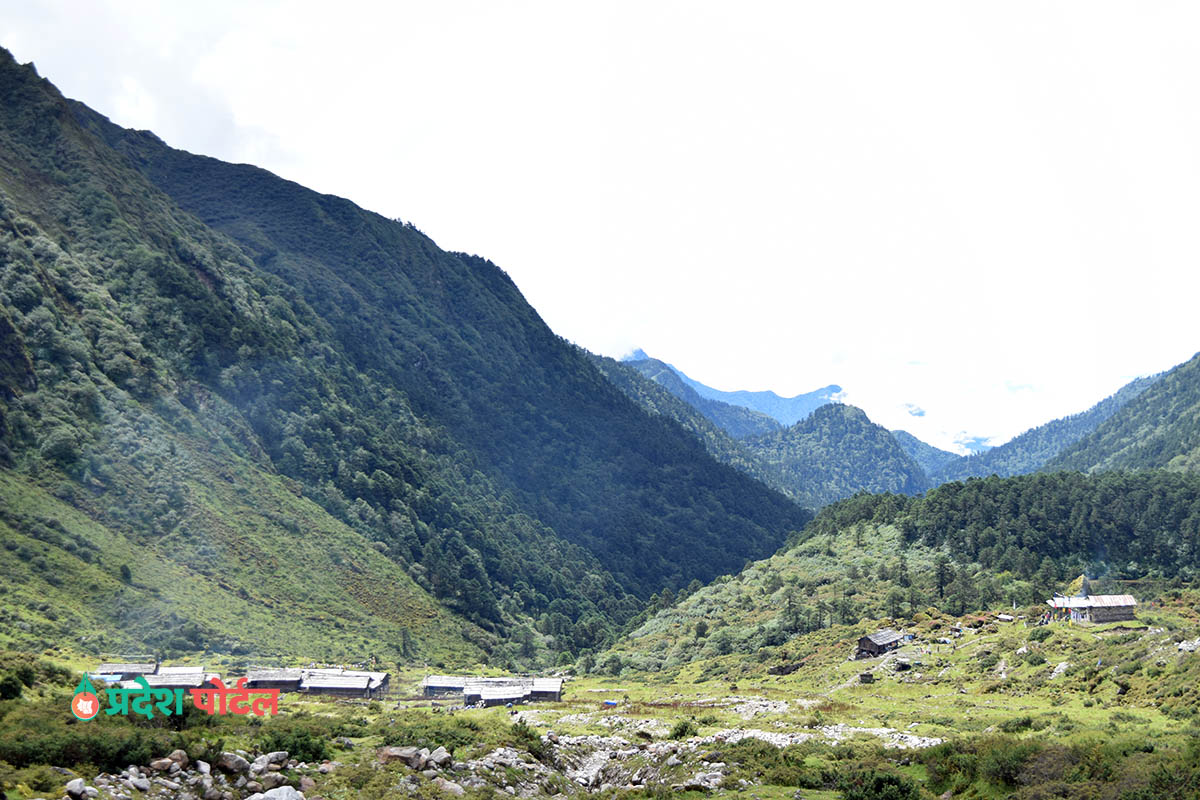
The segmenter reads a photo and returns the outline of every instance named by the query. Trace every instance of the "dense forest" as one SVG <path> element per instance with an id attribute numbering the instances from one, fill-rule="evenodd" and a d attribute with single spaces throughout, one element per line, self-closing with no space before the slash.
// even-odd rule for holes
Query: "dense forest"
<path id="1" fill-rule="evenodd" d="M 1193 471 L 1200 470 L 1200 353 L 1188 361 L 1172 369 L 1090 434 L 1049 462 L 1048 468 L 1087 470 L 1163 468 Z"/>
<path id="2" fill-rule="evenodd" d="M 805 419 L 779 432 L 743 440 L 743 444 L 771 468 L 779 472 L 789 494 L 807 505 L 818 507 L 860 491 L 917 493 L 925 489 L 925 475 L 921 468 L 902 448 L 888 430 L 871 422 L 859 408 L 841 404 L 829 404 L 818 409 Z"/>
<path id="3" fill-rule="evenodd" d="M 992 573 L 1009 572 L 1023 578 L 1033 578 L 1041 571 L 1051 571 L 1054 580 L 1083 573 L 1129 580 L 1156 577 L 1194 579 L 1200 570 L 1200 475 L 1153 470 L 1085 475 L 1075 472 L 1046 473 L 1005 478 L 993 477 L 945 484 L 918 498 L 891 494 L 859 495 L 823 509 L 802 535 L 818 536 L 861 523 L 896 525 L 907 543 L 946 549 L 957 562 L 977 564 Z"/>
<path id="4" fill-rule="evenodd" d="M 0 166 L 4 259 L 0 281 L 1 461 L 21 485 L 54 492 L 99 525 L 196 566 L 214 560 L 213 530 L 233 540 L 251 535 L 212 495 L 223 481 L 247 491 L 243 469 L 316 505 L 397 569 L 416 594 L 423 590 L 481 629 L 519 638 L 523 652 L 543 646 L 567 652 L 598 646 L 655 591 L 713 577 L 771 552 L 809 517 L 801 507 L 715 459 L 674 421 L 641 410 L 597 371 L 586 356 L 548 330 L 503 271 L 482 258 L 444 252 L 414 227 L 364 211 L 348 201 L 315 193 L 254 167 L 237 166 L 172 150 L 149 132 L 125 131 L 59 92 L 5 52 L 0 58 Z M 253 531 L 255 542 L 302 541 L 305 526 L 285 507 Z M 223 470 L 207 460 L 219 445 L 227 452 Z"/>
<path id="5" fill-rule="evenodd" d="M 1135 380 L 1084 412 L 1055 420 L 1027 431 L 999 446 L 981 453 L 948 461 L 928 471 L 932 485 L 973 477 L 986 477 L 994 474 L 1003 477 L 1034 472 L 1046 465 L 1060 453 L 1094 431 L 1162 377 L 1158 375 Z"/>

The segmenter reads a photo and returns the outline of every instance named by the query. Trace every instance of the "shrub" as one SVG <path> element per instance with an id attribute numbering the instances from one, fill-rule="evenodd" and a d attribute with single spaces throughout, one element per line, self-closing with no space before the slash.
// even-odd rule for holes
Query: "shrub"
<path id="1" fill-rule="evenodd" d="M 329 758 L 327 738 L 310 728 L 296 728 L 284 729 L 273 727 L 261 733 L 258 739 L 259 748 L 264 752 L 286 751 L 290 757 L 302 761 L 318 761 Z"/>
<path id="2" fill-rule="evenodd" d="M 1053 631 L 1048 627 L 1038 627 L 1029 633 L 1028 638 L 1030 641 L 1039 642 L 1043 642 L 1053 635 Z"/>
<path id="3" fill-rule="evenodd" d="M 839 777 L 837 787 L 842 793 L 844 800 L 919 800 L 920 792 L 915 783 L 905 776 L 873 769 L 847 771 Z"/>
<path id="4" fill-rule="evenodd" d="M 688 738 L 697 735 L 698 731 L 698 727 L 694 721 L 690 719 L 680 720 L 672 727 L 669 738 L 678 740 Z"/>

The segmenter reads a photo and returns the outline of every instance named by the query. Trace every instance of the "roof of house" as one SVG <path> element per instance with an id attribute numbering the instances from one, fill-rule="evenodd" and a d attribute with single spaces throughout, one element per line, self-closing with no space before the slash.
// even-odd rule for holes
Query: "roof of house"
<path id="1" fill-rule="evenodd" d="M 157 663 L 102 663 L 96 668 L 95 672 L 105 674 L 121 674 L 136 673 L 145 675 L 154 674 L 157 668 Z"/>
<path id="2" fill-rule="evenodd" d="M 561 692 L 563 683 L 563 678 L 535 678 L 532 683 L 532 692 L 551 692 L 556 693 Z"/>
<path id="3" fill-rule="evenodd" d="M 189 675 L 195 673 L 204 673 L 204 667 L 202 666 L 160 666 L 155 674 L 160 676 L 165 675 Z"/>
<path id="4" fill-rule="evenodd" d="M 422 686 L 449 687 L 463 688 L 471 679 L 464 676 L 432 675 L 425 677 L 422 681 Z"/>
<path id="5" fill-rule="evenodd" d="M 297 682 L 301 680 L 303 676 L 302 670 L 298 669 L 271 669 L 257 669 L 249 670 L 247 674 L 248 682 L 261 681 L 288 682 Z"/>
<path id="6" fill-rule="evenodd" d="M 198 688 L 202 686 L 210 679 L 210 675 L 200 671 L 177 673 L 164 675 L 160 674 L 142 676 L 150 687 L 155 688 Z"/>
<path id="7" fill-rule="evenodd" d="M 1129 607 L 1136 606 L 1137 602 L 1132 595 L 1126 594 L 1122 595 L 1093 595 L 1085 597 L 1077 597 L 1056 596 L 1047 602 L 1052 608 L 1067 609 L 1075 609 L 1109 607 Z"/>
<path id="8" fill-rule="evenodd" d="M 884 629 L 863 637 L 878 646 L 883 646 L 903 639 L 903 634 L 892 629 Z"/>
<path id="9" fill-rule="evenodd" d="M 359 690 L 366 690 L 370 683 L 370 677 L 366 674 L 341 674 L 337 675 L 307 674 L 301 682 L 301 688 L 339 688 Z"/>

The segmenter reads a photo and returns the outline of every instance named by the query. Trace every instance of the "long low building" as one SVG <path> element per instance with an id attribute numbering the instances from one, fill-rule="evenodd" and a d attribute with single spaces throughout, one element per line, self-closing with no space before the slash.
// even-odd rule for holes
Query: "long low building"
<path id="1" fill-rule="evenodd" d="M 301 692 L 311 694 L 323 694 L 348 697 L 375 698 L 387 693 L 390 682 L 389 673 L 329 668 L 283 669 L 279 668 L 253 668 L 247 672 L 247 687 L 255 689 L 277 689 L 283 692 Z"/>
<path id="2" fill-rule="evenodd" d="M 536 701 L 561 701 L 563 678 L 537 678 L 516 676 L 498 677 L 480 677 L 433 675 L 422 680 L 422 693 L 428 697 L 443 697 L 461 694 L 465 706 L 481 704 L 485 706 L 515 704 Z"/>
<path id="3" fill-rule="evenodd" d="M 1132 595 L 1121 595 L 1055 596 L 1046 603 L 1057 612 L 1068 615 L 1074 620 L 1100 623 L 1118 621 L 1134 620 L 1137 601 Z"/>

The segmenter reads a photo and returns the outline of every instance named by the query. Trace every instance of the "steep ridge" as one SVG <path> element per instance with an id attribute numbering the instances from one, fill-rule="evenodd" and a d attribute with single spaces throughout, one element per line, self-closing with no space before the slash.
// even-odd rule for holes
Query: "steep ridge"
<path id="1" fill-rule="evenodd" d="M 1175 470 L 1200 471 L 1200 353 L 1188 361 L 1168 371 L 1089 435 L 1065 450 L 1047 464 L 1047 469 L 1075 469 L 1087 471 L 1118 469 L 1143 469 L 1160 467 Z"/>
<path id="2" fill-rule="evenodd" d="M 734 467 L 778 491 L 790 494 L 778 470 L 762 461 L 757 455 L 731 436 L 696 407 L 669 390 L 667 385 L 648 377 L 642 367 L 646 362 L 617 361 L 602 356 L 592 355 L 592 359 L 600 371 L 623 392 L 651 414 L 662 415 L 674 421 L 701 441 L 710 454 L 719 461 Z"/>
<path id="3" fill-rule="evenodd" d="M 892 435 L 908 455 L 919 464 L 927 476 L 934 474 L 948 463 L 958 460 L 962 457 L 955 453 L 937 448 L 919 439 L 915 436 L 903 430 L 892 431 Z"/>
<path id="4" fill-rule="evenodd" d="M 860 491 L 913 494 L 924 490 L 926 482 L 923 470 L 904 450 L 888 430 L 871 422 L 859 408 L 841 404 L 828 404 L 816 410 L 807 418 L 780 432 L 742 440 L 744 445 L 770 467 L 778 470 L 789 493 L 811 507 L 819 507 Z"/>
<path id="5" fill-rule="evenodd" d="M 981 453 L 947 461 L 939 468 L 927 471 L 934 485 L 953 480 L 960 480 L 970 477 L 984 477 L 995 474 L 1003 477 L 1037 471 L 1054 460 L 1057 455 L 1088 435 L 1153 385 L 1161 376 L 1157 375 L 1134 380 L 1112 395 L 1083 412 L 1052 421 L 1023 433 L 1006 443 Z"/>
<path id="6" fill-rule="evenodd" d="M 768 433 L 781 429 L 781 424 L 769 415 L 745 407 L 703 397 L 683 379 L 677 371 L 664 362 L 654 359 L 646 358 L 638 360 L 626 360 L 622 362 L 629 368 L 634 369 L 698 411 L 735 439 Z"/>
<path id="7" fill-rule="evenodd" d="M 781 397 L 772 391 L 753 391 L 741 390 L 729 392 L 715 389 L 691 378 L 674 366 L 651 358 L 643 351 L 639 349 L 624 360 L 634 362 L 648 360 L 667 367 L 676 374 L 683 384 L 692 389 L 701 398 L 749 409 L 772 418 L 784 426 L 789 426 L 806 417 L 820 406 L 833 402 L 842 390 L 840 386 L 832 385 L 788 398 Z"/>
<path id="8" fill-rule="evenodd" d="M 571 346 L 549 332 L 503 272 L 483 259 L 442 252 L 417 230 L 256 170 L 172 150 L 150 133 L 122 130 L 80 104 L 72 103 L 5 52 L 0 57 L 0 179 L 6 252 L 0 325 L 3 466 L 30 492 L 51 490 L 96 523 L 172 559 L 183 541 L 196 538 L 194 569 L 221 556 L 201 546 L 209 528 L 193 525 L 188 496 L 217 504 L 229 541 L 278 549 L 310 535 L 308 514 L 355 537 L 394 577 L 353 569 L 359 595 L 381 584 L 402 584 L 439 614 L 427 595 L 481 627 L 529 639 L 516 622 L 556 614 L 567 621 L 535 643 L 563 650 L 597 646 L 656 589 L 711 577 L 771 551 L 807 518 L 803 509 L 711 457 L 677 423 L 640 411 Z M 205 487 L 227 483 L 243 498 L 264 490 L 243 469 L 305 498 L 303 515 L 289 507 L 257 520 L 234 514 Z M 167 470 L 182 450 L 195 455 L 186 474 Z M 228 582 L 230 593 L 253 595 L 244 578 Z M 327 556 L 348 562 L 345 548 L 330 541 Z M 225 469 L 199 457 L 222 451 Z M 338 572 L 313 566 L 312 581 Z"/>

